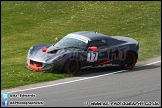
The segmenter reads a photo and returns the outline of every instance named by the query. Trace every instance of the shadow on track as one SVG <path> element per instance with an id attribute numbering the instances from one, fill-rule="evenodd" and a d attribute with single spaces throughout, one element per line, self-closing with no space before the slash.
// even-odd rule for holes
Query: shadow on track
<path id="1" fill-rule="evenodd" d="M 108 67 L 98 68 L 88 69 L 82 70 L 78 72 L 75 74 L 74 73 L 74 78 L 76 76 L 85 77 L 89 77 L 93 76 L 100 75 L 113 72 L 120 71 L 121 71 L 120 67 L 116 66 L 118 67 Z M 154 65 L 140 66 L 135 66 L 133 69 L 125 71 L 123 72 L 134 72 L 142 70 L 147 70 L 161 67 L 161 64 L 156 65 L 158 64 L 156 64 L 152 64 Z"/>

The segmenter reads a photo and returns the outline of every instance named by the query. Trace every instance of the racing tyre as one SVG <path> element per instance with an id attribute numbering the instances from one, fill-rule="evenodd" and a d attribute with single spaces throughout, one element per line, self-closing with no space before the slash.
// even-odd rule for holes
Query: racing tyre
<path id="1" fill-rule="evenodd" d="M 133 52 L 130 51 L 126 53 L 124 58 L 121 63 L 121 69 L 131 69 L 135 66 L 137 59 L 137 57 L 134 52 Z"/>
<path id="2" fill-rule="evenodd" d="M 79 69 L 79 65 L 78 61 L 74 59 L 70 59 L 69 61 L 68 59 L 64 66 L 63 71 L 64 72 L 70 74 L 75 74 Z"/>

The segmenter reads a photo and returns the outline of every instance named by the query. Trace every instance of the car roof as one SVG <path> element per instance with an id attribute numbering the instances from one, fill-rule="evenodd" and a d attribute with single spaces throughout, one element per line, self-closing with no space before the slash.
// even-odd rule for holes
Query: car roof
<path id="1" fill-rule="evenodd" d="M 74 32 L 70 34 L 75 34 L 83 36 L 89 38 L 91 41 L 96 40 L 105 39 L 109 39 L 110 37 L 106 35 L 100 33 L 88 31 L 77 31 L 79 32 Z"/>

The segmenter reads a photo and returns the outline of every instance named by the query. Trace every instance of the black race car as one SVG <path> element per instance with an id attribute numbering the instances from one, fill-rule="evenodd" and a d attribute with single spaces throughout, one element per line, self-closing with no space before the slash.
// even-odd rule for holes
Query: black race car
<path id="1" fill-rule="evenodd" d="M 31 47 L 28 52 L 27 59 L 27 64 L 28 64 L 27 68 L 36 71 L 48 72 L 63 73 L 75 74 L 77 71 L 81 69 L 94 68 L 100 68 L 110 66 L 120 66 L 122 70 L 123 69 L 132 69 L 135 65 L 137 61 L 138 57 L 139 43 L 134 39 L 128 37 L 120 36 L 108 36 L 100 33 L 87 31 L 78 31 L 80 32 L 75 32 L 68 34 L 55 44 L 38 44 Z"/>

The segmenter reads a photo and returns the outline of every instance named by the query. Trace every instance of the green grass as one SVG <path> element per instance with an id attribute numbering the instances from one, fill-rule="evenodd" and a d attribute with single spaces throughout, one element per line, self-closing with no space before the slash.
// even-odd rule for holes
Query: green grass
<path id="1" fill-rule="evenodd" d="M 139 53 L 139 61 L 154 57 L 161 55 L 161 1 L 123 1 L 125 2 L 117 1 L 78 1 L 72 2 L 74 1 L 46 1 L 42 2 L 38 1 L 2 1 L 1 4 L 1 69 L 1 89 L 10 88 L 24 85 L 34 83 L 60 79 L 61 78 L 69 77 L 73 77 L 76 75 L 62 74 L 43 73 L 30 71 L 26 68 L 26 58 L 28 50 L 32 45 L 42 43 L 55 43 L 53 39 L 57 36 L 61 38 L 67 34 L 72 32 L 85 30 L 90 31 L 95 31 L 112 36 L 118 35 L 130 37 L 135 39 L 139 41 L 140 46 Z"/>

